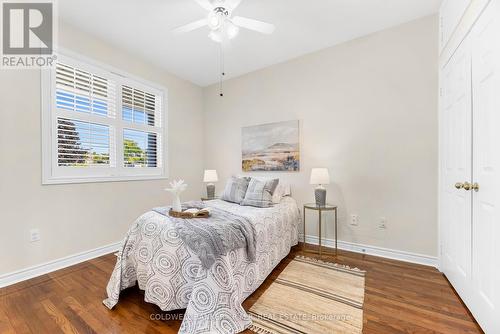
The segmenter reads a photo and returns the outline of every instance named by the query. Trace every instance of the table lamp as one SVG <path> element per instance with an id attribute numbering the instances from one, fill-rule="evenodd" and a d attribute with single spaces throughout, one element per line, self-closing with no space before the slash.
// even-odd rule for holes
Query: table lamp
<path id="1" fill-rule="evenodd" d="M 205 170 L 204 173 L 204 178 L 203 182 L 207 183 L 207 198 L 210 199 L 214 199 L 215 197 L 215 187 L 214 182 L 218 182 L 218 178 L 216 170 Z"/>
<path id="2" fill-rule="evenodd" d="M 315 200 L 317 206 L 326 206 L 326 190 L 323 186 L 330 183 L 330 179 L 329 172 L 327 168 L 313 168 L 311 171 L 310 184 L 318 186 L 315 189 Z"/>

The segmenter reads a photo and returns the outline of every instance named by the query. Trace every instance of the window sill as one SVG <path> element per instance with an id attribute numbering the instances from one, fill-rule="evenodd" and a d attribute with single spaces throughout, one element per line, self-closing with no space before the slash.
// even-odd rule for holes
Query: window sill
<path id="1" fill-rule="evenodd" d="M 112 177 L 114 176 L 104 177 L 96 177 L 76 178 L 72 177 L 70 178 L 64 177 L 58 178 L 52 177 L 42 179 L 42 185 L 72 184 L 95 183 L 114 182 L 137 181 L 163 180 L 165 180 L 169 177 L 162 175 L 153 175 L 141 176 L 120 176 Z"/>

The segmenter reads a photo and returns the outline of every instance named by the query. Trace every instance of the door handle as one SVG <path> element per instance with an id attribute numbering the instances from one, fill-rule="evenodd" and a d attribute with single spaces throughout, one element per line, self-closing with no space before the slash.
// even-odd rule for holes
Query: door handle
<path id="1" fill-rule="evenodd" d="M 473 190 L 476 192 L 478 192 L 480 188 L 479 184 L 477 183 L 472 184 L 468 182 L 461 183 L 459 182 L 455 184 L 455 188 L 459 190 L 462 189 L 463 189 L 467 191 Z"/>

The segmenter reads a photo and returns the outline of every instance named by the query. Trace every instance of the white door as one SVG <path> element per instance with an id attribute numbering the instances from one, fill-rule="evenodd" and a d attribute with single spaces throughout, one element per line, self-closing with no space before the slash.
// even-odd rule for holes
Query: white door
<path id="1" fill-rule="evenodd" d="M 440 34 L 441 32 L 440 41 L 441 47 L 443 48 L 449 40 L 471 2 L 471 0 L 444 0 L 441 6 L 440 13 Z"/>
<path id="2" fill-rule="evenodd" d="M 470 308 L 476 319 L 486 333 L 500 333 L 500 34 L 500 8 L 499 1 L 492 1 L 477 23 L 472 32 L 473 105 L 473 182 L 478 184 L 479 190 L 472 192 L 473 200 L 473 226 L 472 230 L 473 240 L 473 249 L 472 288 L 474 295 L 474 301 Z"/>
<path id="3" fill-rule="evenodd" d="M 441 113 L 440 117 L 441 127 L 441 147 L 440 204 L 441 269 L 464 300 L 470 295 L 471 259 L 471 226 L 472 214 L 471 209 L 472 203 L 471 192 L 465 190 L 461 187 L 457 189 L 456 184 L 460 185 L 471 180 L 472 157 L 471 146 L 472 127 L 471 100 L 471 68 L 470 49 L 466 39 L 443 69 L 441 79 Z"/>

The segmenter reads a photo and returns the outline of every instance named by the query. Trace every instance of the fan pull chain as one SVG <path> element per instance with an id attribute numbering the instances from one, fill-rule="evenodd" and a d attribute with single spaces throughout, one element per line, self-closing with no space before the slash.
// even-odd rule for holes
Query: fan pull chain
<path id="1" fill-rule="evenodd" d="M 223 82 L 225 74 L 224 58 L 224 54 L 223 43 L 220 43 L 220 71 L 219 90 L 219 96 L 222 97 L 224 96 L 223 89 Z"/>

